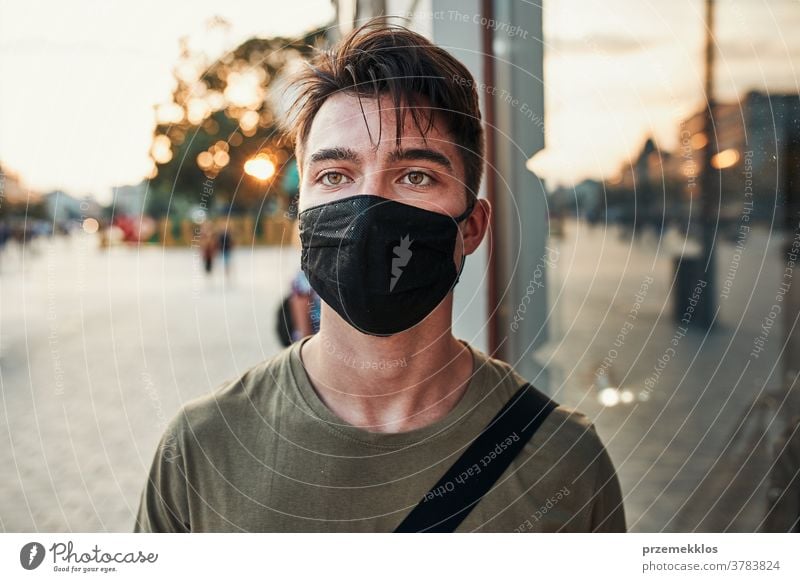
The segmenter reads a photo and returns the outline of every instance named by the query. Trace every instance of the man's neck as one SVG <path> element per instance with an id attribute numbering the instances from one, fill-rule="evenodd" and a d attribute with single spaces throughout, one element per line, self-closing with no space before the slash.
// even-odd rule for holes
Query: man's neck
<path id="1" fill-rule="evenodd" d="M 300 355 L 313 387 L 325 405 L 346 422 L 372 432 L 398 433 L 424 427 L 445 416 L 463 396 L 473 371 L 472 357 L 468 348 L 453 337 L 450 327 L 450 307 L 443 304 L 422 323 L 411 330 L 388 337 L 375 337 L 361 334 L 332 312 L 323 312 L 321 331 L 304 344 Z"/>

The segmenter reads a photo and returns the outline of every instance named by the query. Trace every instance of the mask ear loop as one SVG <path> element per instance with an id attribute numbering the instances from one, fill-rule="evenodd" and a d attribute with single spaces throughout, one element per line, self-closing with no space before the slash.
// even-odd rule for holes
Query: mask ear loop
<path id="1" fill-rule="evenodd" d="M 468 218 L 474 209 L 476 204 L 476 197 L 469 194 L 469 200 L 467 208 L 462 214 L 454 218 L 455 223 L 459 223 Z"/>
<path id="2" fill-rule="evenodd" d="M 468 218 L 474 209 L 476 205 L 476 197 L 469 194 L 469 202 L 466 210 L 460 215 L 454 218 L 455 223 L 459 223 Z M 462 254 L 462 261 L 455 281 L 453 284 L 453 289 L 459 281 L 465 265 L 466 254 Z"/>

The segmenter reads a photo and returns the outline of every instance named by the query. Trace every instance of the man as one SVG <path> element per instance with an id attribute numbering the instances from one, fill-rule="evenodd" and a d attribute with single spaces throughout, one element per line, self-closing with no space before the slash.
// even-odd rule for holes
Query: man
<path id="1" fill-rule="evenodd" d="M 366 531 L 625 531 L 625 520 L 618 481 L 612 464 L 591 423 L 583 415 L 551 404 L 504 363 L 491 358 L 451 335 L 453 289 L 465 260 L 482 242 L 490 222 L 490 204 L 476 196 L 482 175 L 483 139 L 477 95 L 470 73 L 449 54 L 406 28 L 370 23 L 347 36 L 332 52 L 321 55 L 298 79 L 299 96 L 291 117 L 301 178 L 299 214 L 303 269 L 322 302 L 321 329 L 202 398 L 185 404 L 168 428 L 156 453 L 135 526 L 137 531 Z M 522 403 L 520 395 L 542 404 L 541 410 Z M 470 446 L 488 439 L 489 447 Z"/>

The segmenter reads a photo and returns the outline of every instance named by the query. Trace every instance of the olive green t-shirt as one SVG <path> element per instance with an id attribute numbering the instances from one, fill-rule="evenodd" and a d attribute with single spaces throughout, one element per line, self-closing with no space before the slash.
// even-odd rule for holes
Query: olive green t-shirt
<path id="1" fill-rule="evenodd" d="M 185 404 L 170 423 L 158 446 L 143 494 L 134 530 L 152 532 L 391 532 L 407 516 L 525 381 L 506 364 L 470 347 L 475 368 L 463 396 L 446 416 L 425 427 L 402 433 L 375 433 L 347 424 L 323 404 L 312 386 L 301 361 L 298 342 L 207 395 Z M 471 511 L 456 531 L 505 532 L 557 532 L 626 531 L 620 488 L 612 462 L 589 420 L 583 415 L 561 406 L 553 411 L 483 499 Z"/>

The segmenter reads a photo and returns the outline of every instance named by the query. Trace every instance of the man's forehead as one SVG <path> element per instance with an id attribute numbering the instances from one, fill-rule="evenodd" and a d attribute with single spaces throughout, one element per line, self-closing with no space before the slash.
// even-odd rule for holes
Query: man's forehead
<path id="1" fill-rule="evenodd" d="M 338 147 L 345 147 L 360 151 L 375 150 L 375 144 L 378 143 L 378 151 L 396 150 L 398 113 L 391 98 L 386 94 L 379 99 L 361 97 L 360 104 L 358 97 L 352 94 L 340 93 L 327 99 L 316 115 L 312 123 L 305 148 L 306 154 L 311 156 L 316 150 Z M 400 137 L 400 147 L 404 149 L 419 147 L 425 147 L 445 150 L 449 156 L 455 147 L 446 129 L 438 123 L 435 115 L 433 127 L 427 129 L 429 113 L 423 101 L 418 104 L 418 116 L 422 129 L 427 130 L 424 135 L 414 122 L 411 111 L 406 108 L 404 123 Z"/>

